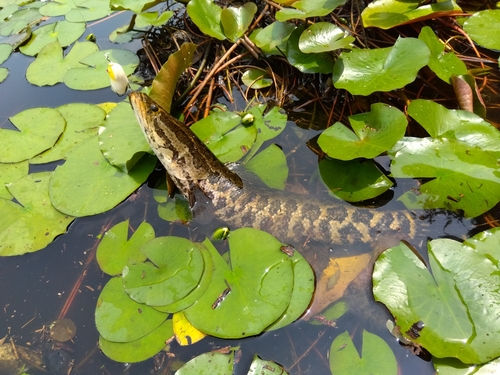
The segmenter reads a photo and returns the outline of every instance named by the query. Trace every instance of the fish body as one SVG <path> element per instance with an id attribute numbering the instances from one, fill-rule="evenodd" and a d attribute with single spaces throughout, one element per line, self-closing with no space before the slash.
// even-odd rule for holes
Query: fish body
<path id="1" fill-rule="evenodd" d="M 158 106 L 153 100 L 143 93 L 130 93 L 131 105 L 148 142 L 179 190 L 189 201 L 196 214 L 197 201 L 206 198 L 210 203 L 214 216 L 233 228 L 250 226 L 270 233 L 280 240 L 297 245 L 307 238 L 334 245 L 351 244 L 359 242 L 370 243 L 380 234 L 393 235 L 410 239 L 415 238 L 417 226 L 412 213 L 404 211 L 379 211 L 355 207 L 338 203 L 330 200 L 321 200 L 302 195 L 265 188 L 244 182 L 239 175 L 222 163 L 190 129 Z"/>

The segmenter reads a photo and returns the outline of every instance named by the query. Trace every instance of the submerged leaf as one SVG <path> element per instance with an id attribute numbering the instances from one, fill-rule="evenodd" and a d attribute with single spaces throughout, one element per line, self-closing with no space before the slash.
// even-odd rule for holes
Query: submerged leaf
<path id="1" fill-rule="evenodd" d="M 74 217 L 62 214 L 51 205 L 48 194 L 49 184 L 52 172 L 40 172 L 30 174 L 9 184 L 8 189 L 18 203 L 5 199 L 0 199 L 0 234 L 0 256 L 7 256 L 18 255 L 42 249 L 53 241 L 55 237 L 65 232 L 69 224 L 73 221 Z"/>
<path id="2" fill-rule="evenodd" d="M 388 92 L 402 87 L 414 81 L 419 70 L 427 64 L 429 60 L 430 52 L 425 43 L 415 38 L 398 38 L 393 47 L 364 50 L 355 49 L 349 52 L 343 52 L 336 61 L 333 70 L 333 81 L 335 87 L 345 89 L 354 95 L 368 95 L 377 91 Z"/>
<path id="3" fill-rule="evenodd" d="M 281 149 L 273 144 L 259 153 L 251 159 L 245 165 L 247 169 L 253 172 L 269 187 L 276 189 L 284 190 L 288 176 L 288 166 L 286 161 L 286 157 Z"/>

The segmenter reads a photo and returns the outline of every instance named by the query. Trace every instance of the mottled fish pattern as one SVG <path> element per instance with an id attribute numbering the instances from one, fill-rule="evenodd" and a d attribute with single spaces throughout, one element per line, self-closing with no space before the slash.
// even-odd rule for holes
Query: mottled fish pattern
<path id="1" fill-rule="evenodd" d="M 189 200 L 191 205 L 195 205 L 197 194 L 205 195 L 212 203 L 213 214 L 232 228 L 249 226 L 266 231 L 282 241 L 297 245 L 307 238 L 334 245 L 351 244 L 359 242 L 370 243 L 380 234 L 389 235 L 413 239 L 417 232 L 417 224 L 412 213 L 404 211 L 380 211 L 349 206 L 330 200 L 315 199 L 307 196 L 269 189 L 244 183 L 238 175 L 218 160 L 208 148 L 194 134 L 190 129 L 162 109 L 147 95 L 135 92 L 130 95 L 130 101 L 139 123 L 151 147 L 182 194 Z"/>

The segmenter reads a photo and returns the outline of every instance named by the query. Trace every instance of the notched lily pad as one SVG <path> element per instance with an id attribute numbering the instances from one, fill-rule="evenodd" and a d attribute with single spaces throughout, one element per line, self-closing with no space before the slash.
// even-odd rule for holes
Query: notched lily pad
<path id="1" fill-rule="evenodd" d="M 495 250 L 491 251 L 490 245 L 498 244 L 500 239 L 500 231 L 494 229 L 473 237 L 462 244 L 449 239 L 432 240 L 428 245 L 429 263 L 428 267 L 403 243 L 382 253 L 376 262 L 373 274 L 374 290 L 375 299 L 385 304 L 396 318 L 401 332 L 410 340 L 426 349 L 437 358 L 454 357 L 465 363 L 481 364 L 500 356 L 498 336 L 492 333 L 500 330 L 500 324 L 497 318 L 500 313 L 500 294 L 498 287 L 500 280 L 498 265 L 500 258 Z M 419 329 L 412 328 L 417 322 Z"/>

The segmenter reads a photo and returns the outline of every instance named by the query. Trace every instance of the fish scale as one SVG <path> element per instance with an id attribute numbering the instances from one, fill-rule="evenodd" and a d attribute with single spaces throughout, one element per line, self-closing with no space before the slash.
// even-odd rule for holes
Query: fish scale
<path id="1" fill-rule="evenodd" d="M 353 244 L 359 242 L 370 243 L 379 235 L 393 235 L 399 238 L 414 239 L 417 233 L 417 221 L 413 213 L 405 211 L 383 211 L 355 207 L 329 200 L 321 200 L 298 194 L 265 188 L 243 182 L 239 175 L 222 163 L 190 129 L 169 114 L 145 94 L 136 92 L 130 94 L 130 102 L 140 125 L 151 147 L 173 180 L 179 190 L 188 200 L 192 208 L 196 206 L 197 199 L 204 196 L 211 202 L 211 210 L 214 216 L 232 228 L 251 227 L 269 232 L 281 241 L 297 245 L 307 238 L 334 245 Z"/>

